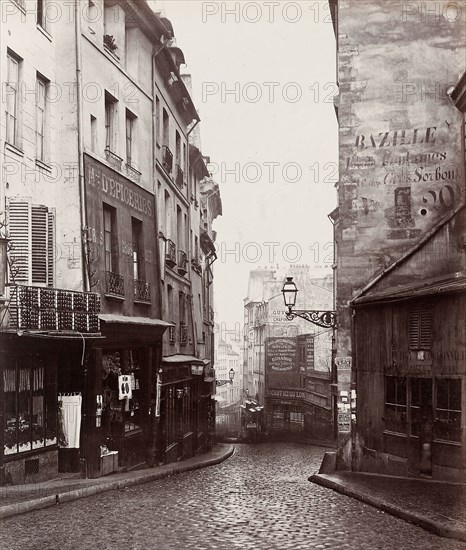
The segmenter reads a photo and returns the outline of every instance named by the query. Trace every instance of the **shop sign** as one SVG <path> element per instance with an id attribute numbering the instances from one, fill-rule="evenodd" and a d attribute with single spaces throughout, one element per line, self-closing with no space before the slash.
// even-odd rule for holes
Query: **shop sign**
<path id="1" fill-rule="evenodd" d="M 156 391 L 156 396 L 155 413 L 155 417 L 160 417 L 160 413 L 161 395 L 161 388 L 162 384 L 160 374 L 157 374 Z"/>
<path id="2" fill-rule="evenodd" d="M 203 375 L 204 371 L 204 369 L 203 365 L 191 365 L 191 374 L 200 376 Z"/>
<path id="3" fill-rule="evenodd" d="M 132 399 L 132 390 L 131 375 L 119 375 L 118 379 L 119 391 L 119 400 L 128 399 Z"/>
<path id="4" fill-rule="evenodd" d="M 343 356 L 339 357 L 335 357 L 335 363 L 339 371 L 340 370 L 351 370 L 352 364 L 352 357 L 350 356 Z"/>
<path id="5" fill-rule="evenodd" d="M 299 399 L 305 399 L 306 391 L 293 390 L 277 389 L 269 389 L 267 393 L 268 393 L 268 397 L 284 398 Z"/>

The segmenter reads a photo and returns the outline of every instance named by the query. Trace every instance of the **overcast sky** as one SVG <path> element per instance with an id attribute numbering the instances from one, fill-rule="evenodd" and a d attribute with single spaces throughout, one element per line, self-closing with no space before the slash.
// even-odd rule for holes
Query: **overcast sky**
<path id="1" fill-rule="evenodd" d="M 166 0 L 159 3 L 173 24 L 177 45 L 183 50 L 187 64 L 181 71 L 192 75 L 194 100 L 201 118 L 202 153 L 212 158 L 211 170 L 221 189 L 223 216 L 215 221 L 219 259 L 215 263 L 215 307 L 220 321 L 233 326 L 235 322 L 243 323 L 243 298 L 247 296 L 248 274 L 251 269 L 272 265 L 309 264 L 316 274 L 327 273 L 332 250 L 332 227 L 327 215 L 336 207 L 337 125 L 332 100 L 335 90 L 335 39 L 326 1 L 283 2 L 205 2 L 194 0 Z"/>

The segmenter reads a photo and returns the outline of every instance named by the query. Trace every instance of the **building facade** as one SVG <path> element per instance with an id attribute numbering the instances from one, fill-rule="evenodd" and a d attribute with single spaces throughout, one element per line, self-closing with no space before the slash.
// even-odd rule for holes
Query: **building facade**
<path id="1" fill-rule="evenodd" d="M 337 42 L 339 96 L 334 100 L 339 126 L 339 156 L 338 207 L 331 215 L 335 227 L 337 332 L 335 362 L 338 378 L 339 406 L 339 467 L 359 466 L 365 463 L 363 453 L 374 451 L 372 436 L 366 441 L 362 433 L 373 433 L 367 413 L 377 395 L 369 383 L 376 384 L 373 372 L 391 368 L 386 357 L 379 357 L 366 373 L 360 361 L 365 361 L 354 348 L 358 313 L 352 303 L 366 287 L 400 262 L 432 232 L 436 232 L 444 222 L 464 201 L 464 139 L 462 116 L 452 100 L 451 93 L 465 69 L 464 48 L 465 35 L 464 12 L 459 5 L 446 2 L 411 4 L 344 0 L 330 2 Z M 391 347 L 397 350 L 403 339 L 401 332 L 393 332 Z M 401 457 L 391 446 L 386 455 Z M 379 424 L 377 429 L 391 431 L 389 427 Z M 389 330 L 389 318 L 384 318 L 384 326 Z M 393 380 L 386 380 L 386 392 Z M 384 439 L 379 431 L 378 442 Z M 426 264 L 426 279 L 430 269 Z M 398 445 L 404 445 L 401 435 Z M 427 389 L 426 400 L 431 399 Z"/>
<path id="2" fill-rule="evenodd" d="M 2 352 L 5 356 L 2 382 L 4 395 L 2 472 L 13 481 L 44 479 L 60 471 L 80 471 L 93 478 L 118 469 L 179 459 L 206 448 L 208 424 L 212 424 L 213 365 L 208 352 L 196 345 L 194 327 L 203 325 L 194 321 L 191 272 L 202 279 L 204 271 L 190 243 L 201 240 L 201 229 L 212 234 L 211 221 L 218 213 L 205 208 L 202 223 L 192 214 L 201 204 L 201 181 L 209 175 L 204 163 L 191 162 L 188 136 L 199 118 L 179 71 L 184 55 L 175 45 L 172 25 L 145 2 L 95 0 L 74 3 L 68 17 L 55 17 L 42 1 L 9 1 L 2 4 L 8 32 L 1 34 L 2 82 L 9 100 L 1 121 L 2 173 L 1 199 L 5 204 L 4 234 L 9 240 L 2 250 L 7 284 L 3 286 Z M 212 294 L 211 269 L 208 290 Z M 30 40 L 24 40 L 26 26 Z"/>

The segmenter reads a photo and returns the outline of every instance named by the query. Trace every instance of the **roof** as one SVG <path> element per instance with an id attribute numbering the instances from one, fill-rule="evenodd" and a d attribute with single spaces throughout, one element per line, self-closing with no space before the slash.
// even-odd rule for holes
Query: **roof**
<path id="1" fill-rule="evenodd" d="M 448 214 L 445 218 L 441 220 L 428 231 L 426 233 L 421 240 L 417 243 L 403 255 L 376 276 L 353 298 L 352 302 L 354 303 L 358 300 L 376 285 L 381 279 L 385 278 L 388 274 L 397 269 L 400 265 L 404 263 L 417 252 L 423 248 L 426 244 L 429 241 L 447 224 L 464 209 L 465 205 L 462 204 L 458 206 Z"/>
<path id="2" fill-rule="evenodd" d="M 466 290 L 466 272 L 459 272 L 448 276 L 436 277 L 416 282 L 389 288 L 382 291 L 365 296 L 361 296 L 352 301 L 355 306 L 371 303 L 398 301 L 415 298 L 419 296 L 434 295 L 456 292 L 460 292 Z"/>
<path id="3" fill-rule="evenodd" d="M 142 325 L 156 327 L 167 328 L 170 326 L 174 326 L 173 324 L 159 319 L 148 318 L 142 317 L 128 316 L 113 314 L 99 314 L 99 319 L 104 322 L 110 324 L 121 324 Z"/>
<path id="4" fill-rule="evenodd" d="M 194 356 L 190 355 L 180 354 L 176 354 L 171 356 L 166 356 L 162 358 L 162 362 L 168 364 L 172 364 L 187 363 L 195 365 L 206 365 L 210 363 L 210 360 L 198 358 Z"/>

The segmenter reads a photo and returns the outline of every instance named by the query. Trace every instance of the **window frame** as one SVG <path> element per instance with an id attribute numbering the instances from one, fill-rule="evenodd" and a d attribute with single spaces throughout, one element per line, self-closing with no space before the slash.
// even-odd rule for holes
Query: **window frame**
<path id="1" fill-rule="evenodd" d="M 22 60 L 9 49 L 7 51 L 7 79 L 5 83 L 5 96 L 6 94 L 5 111 L 6 118 L 5 121 L 5 141 L 10 144 L 19 148 L 19 110 L 20 72 Z M 13 79 L 11 74 L 13 63 L 15 68 Z M 12 101 L 7 100 L 13 96 Z"/>
<path id="2" fill-rule="evenodd" d="M 117 251 L 116 216 L 116 209 L 106 203 L 103 203 L 103 231 L 104 263 L 105 271 L 118 275 L 119 273 L 119 260 Z"/>

